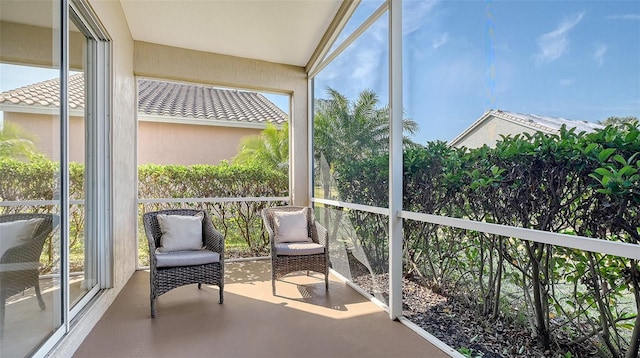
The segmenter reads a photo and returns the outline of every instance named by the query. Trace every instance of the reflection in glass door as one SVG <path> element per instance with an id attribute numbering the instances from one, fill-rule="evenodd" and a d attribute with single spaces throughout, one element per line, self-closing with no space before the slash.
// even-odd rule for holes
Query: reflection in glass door
<path id="1" fill-rule="evenodd" d="M 61 168 L 61 120 L 59 106 L 61 96 L 60 85 L 60 2 L 56 0 L 34 2 L 0 1 L 0 8 L 0 357 L 26 356 L 30 354 L 56 331 L 63 323 L 61 284 L 63 277 L 60 222 Z"/>
<path id="2" fill-rule="evenodd" d="M 65 332 L 70 322 L 100 288 L 108 286 L 108 269 L 98 270 L 99 264 L 106 268 L 107 250 L 98 251 L 108 234 L 109 221 L 105 214 L 109 207 L 108 120 L 108 38 L 83 0 L 70 0 L 69 20 L 65 11 L 66 1 L 52 0 L 32 2 L 1 0 L 0 5 L 0 357 L 14 357 L 45 354 Z M 91 19 L 90 26 L 83 19 Z"/>
<path id="3" fill-rule="evenodd" d="M 68 82 L 69 94 L 68 108 L 69 114 L 69 193 L 70 197 L 69 214 L 69 299 L 71 309 L 95 286 L 97 281 L 95 265 L 95 235 L 91 234 L 92 218 L 88 215 L 87 188 L 87 182 L 91 176 L 91 158 L 90 148 L 87 144 L 91 126 L 86 124 L 91 118 L 86 115 L 89 104 L 94 99 L 86 95 L 91 85 L 85 70 L 91 64 L 87 64 L 87 39 L 76 24 L 76 20 L 69 21 L 70 69 Z"/>

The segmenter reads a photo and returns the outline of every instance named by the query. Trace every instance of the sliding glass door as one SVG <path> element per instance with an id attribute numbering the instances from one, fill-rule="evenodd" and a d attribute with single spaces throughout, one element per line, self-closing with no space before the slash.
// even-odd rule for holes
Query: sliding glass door
<path id="1" fill-rule="evenodd" d="M 100 288 L 106 287 L 108 274 L 104 250 L 108 225 L 109 162 L 108 120 L 107 53 L 103 33 L 95 30 L 84 2 L 51 0 L 34 2 L 4 1 L 0 1 L 0 357 L 25 356 L 47 351 L 67 331 L 71 321 Z"/>

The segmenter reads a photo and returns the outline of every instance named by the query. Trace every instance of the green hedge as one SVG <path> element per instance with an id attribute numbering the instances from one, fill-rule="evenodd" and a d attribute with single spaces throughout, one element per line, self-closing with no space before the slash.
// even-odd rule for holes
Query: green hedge
<path id="1" fill-rule="evenodd" d="M 629 125 L 623 128 L 607 127 L 590 135 L 563 128 L 559 135 L 527 134 L 504 138 L 494 148 L 462 149 L 450 147 L 445 142 L 430 142 L 423 148 L 406 150 L 404 154 L 404 210 L 460 218 L 635 244 L 640 244 L 640 134 L 636 126 Z M 522 306 L 534 334 L 543 346 L 590 341 L 606 356 L 637 356 L 640 336 L 640 318 L 636 315 L 640 304 L 640 267 L 638 261 L 476 232 L 405 220 L 404 231 L 405 275 L 416 278 L 436 291 L 470 298 L 479 311 L 496 320 L 512 311 L 514 303 Z M 334 162 L 334 174 L 342 200 L 371 206 L 386 206 L 388 195 L 388 156 L 382 156 L 355 162 Z M 352 221 L 375 272 L 386 270 L 386 222 L 375 219 L 374 215 L 351 212 Z"/>
<path id="2" fill-rule="evenodd" d="M 167 165 L 143 165 L 139 167 L 139 198 L 224 198 L 247 197 L 288 197 L 288 176 L 280 172 L 267 169 L 257 165 L 231 165 L 224 162 L 218 165 L 197 165 L 189 166 Z M 228 249 L 240 245 L 246 253 L 257 256 L 266 254 L 268 250 L 268 236 L 263 228 L 260 213 L 267 206 L 286 205 L 286 202 L 275 202 L 244 201 L 240 202 L 192 203 L 178 206 L 204 209 L 211 213 L 214 226 L 225 235 Z M 160 204 L 141 204 L 140 213 L 150 211 L 176 207 L 176 204 L 164 203 Z M 142 266 L 149 263 L 143 248 L 147 247 L 145 235 L 138 235 Z"/>
<path id="3" fill-rule="evenodd" d="M 287 175 L 257 166 L 236 166 L 224 162 L 219 165 L 196 165 L 190 166 L 168 165 L 143 165 L 139 167 L 139 197 L 143 199 L 152 198 L 208 198 L 231 197 L 288 197 L 288 179 Z M 139 217 L 146 211 L 183 206 L 195 207 L 207 210 L 211 213 L 214 224 L 227 238 L 230 248 L 237 247 L 248 254 L 261 255 L 265 253 L 268 247 L 268 237 L 263 231 L 259 212 L 268 205 L 285 205 L 285 202 L 229 202 L 231 203 L 141 204 Z M 21 201 L 52 200 L 57 194 L 59 171 L 59 163 L 46 160 L 40 160 L 28 163 L 8 158 L 0 158 L 0 201 Z M 82 271 L 84 259 L 83 244 L 84 220 L 84 205 L 72 205 L 70 212 L 70 244 L 72 270 Z M 71 200 L 82 200 L 84 191 L 84 165 L 71 162 L 69 167 L 70 195 Z M 0 207 L 0 214 L 6 214 L 22 212 L 58 212 L 58 208 L 51 205 L 21 205 Z M 57 241 L 47 240 L 41 259 L 44 272 L 48 272 L 56 262 L 56 249 L 59 245 Z M 140 219 L 139 250 L 143 265 L 147 264 L 147 245 Z"/>

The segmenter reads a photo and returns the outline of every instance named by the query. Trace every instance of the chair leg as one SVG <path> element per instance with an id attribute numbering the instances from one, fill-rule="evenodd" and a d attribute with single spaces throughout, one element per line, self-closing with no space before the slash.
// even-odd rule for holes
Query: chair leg
<path id="1" fill-rule="evenodd" d="M 2 296 L 0 302 L 0 339 L 4 338 L 3 337 L 4 331 L 5 309 L 5 302 L 6 300 L 4 296 Z M 3 294 L 1 293 L 0 293 L 1 296 Z"/>
<path id="2" fill-rule="evenodd" d="M 329 289 L 329 286 L 328 273 L 325 273 L 325 287 L 327 293 Z"/>
<path id="3" fill-rule="evenodd" d="M 222 304 L 224 300 L 224 286 L 220 285 L 219 288 L 219 304 Z"/>
<path id="4" fill-rule="evenodd" d="M 35 290 L 39 305 L 39 306 L 41 310 L 45 310 L 45 303 L 42 297 L 39 285 L 39 282 L 37 282 L 35 286 Z"/>
<path id="5" fill-rule="evenodd" d="M 272 278 L 272 293 L 275 297 L 276 293 L 276 282 L 275 278 Z"/>
<path id="6" fill-rule="evenodd" d="M 201 289 L 201 283 L 198 283 L 198 289 Z"/>
<path id="7" fill-rule="evenodd" d="M 156 314 L 156 299 L 152 298 L 151 299 L 150 305 L 151 307 L 151 317 L 154 318 L 155 318 Z"/>

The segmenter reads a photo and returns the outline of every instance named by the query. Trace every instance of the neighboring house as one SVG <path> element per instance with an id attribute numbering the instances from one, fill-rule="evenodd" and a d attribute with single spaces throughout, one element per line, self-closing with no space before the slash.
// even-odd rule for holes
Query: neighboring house
<path id="1" fill-rule="evenodd" d="M 201 85 L 142 79 L 138 79 L 138 164 L 216 164 L 223 160 L 229 160 L 236 155 L 242 137 L 259 134 L 269 122 L 278 125 L 288 120 L 288 115 L 259 93 L 244 91 L 221 89 Z M 57 108 L 60 100 L 56 96 L 59 90 L 59 81 L 55 79 L 0 93 L 0 108 L 4 113 L 4 121 L 18 124 L 26 131 L 36 135 L 38 149 L 52 160 L 59 160 L 59 152 L 51 149 L 59 147 L 59 133 L 53 129 L 58 127 Z M 69 155 L 71 161 L 80 162 L 84 161 L 84 75 L 80 73 L 69 77 L 70 116 L 69 125 Z"/>
<path id="2" fill-rule="evenodd" d="M 485 113 L 469 127 L 448 143 L 450 145 L 456 147 L 478 148 L 486 144 L 491 147 L 495 147 L 496 142 L 503 136 L 513 135 L 524 133 L 533 134 L 537 132 L 541 132 L 551 134 L 558 134 L 563 124 L 568 128 L 576 128 L 577 132 L 591 132 L 604 127 L 596 123 L 553 117 L 542 116 L 533 114 L 523 114 L 498 110 L 490 110 Z"/>

